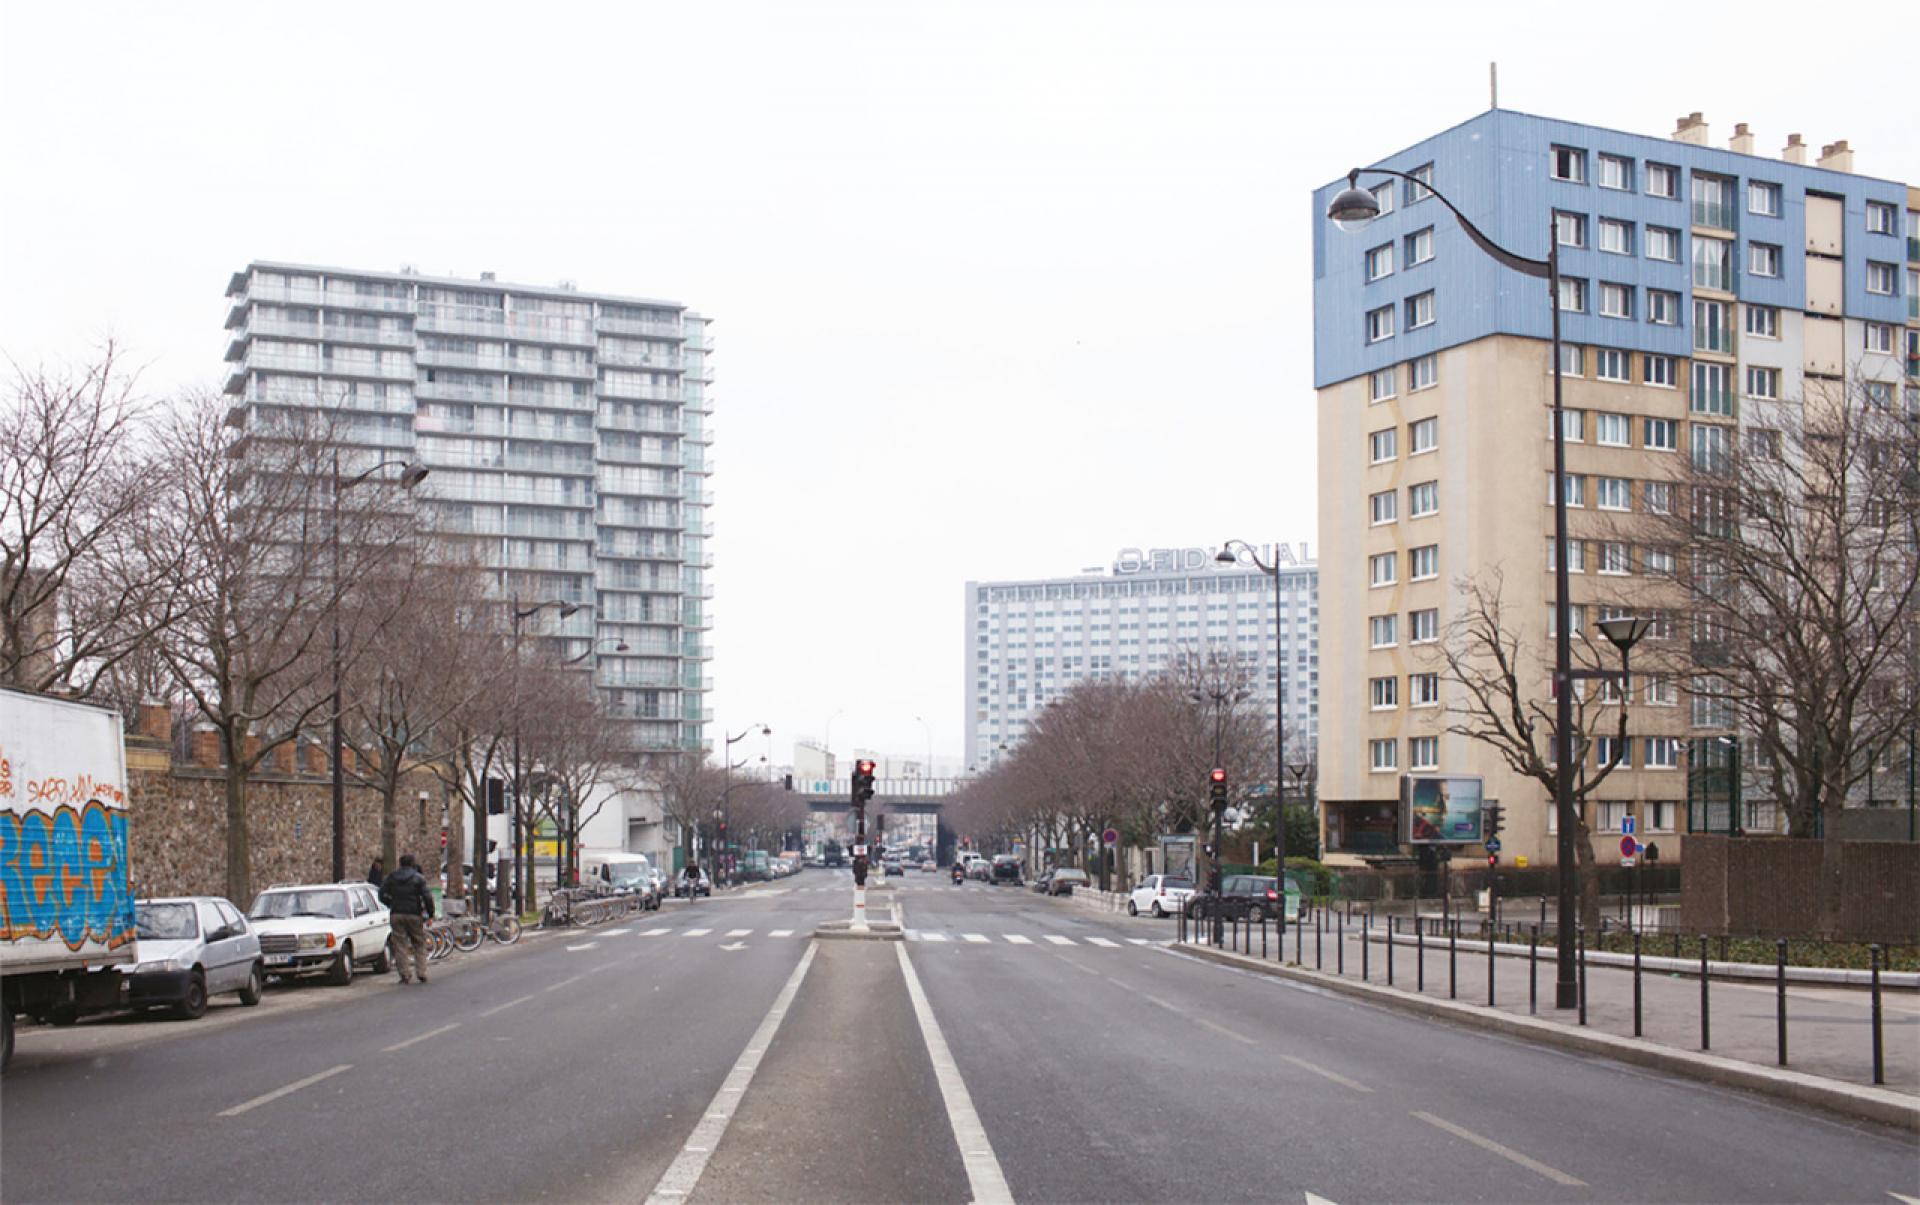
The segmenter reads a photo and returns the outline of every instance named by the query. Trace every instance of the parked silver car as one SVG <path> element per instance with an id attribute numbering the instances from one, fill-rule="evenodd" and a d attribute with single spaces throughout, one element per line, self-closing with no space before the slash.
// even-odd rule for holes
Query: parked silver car
<path id="1" fill-rule="evenodd" d="M 227 900 L 215 897 L 181 897 L 136 901 L 136 962 L 121 965 L 124 1003 L 135 1009 L 166 1007 L 183 1020 L 203 1016 L 210 997 L 234 991 L 243 1005 L 258 1005 L 265 984 L 259 937 L 244 916 Z"/>

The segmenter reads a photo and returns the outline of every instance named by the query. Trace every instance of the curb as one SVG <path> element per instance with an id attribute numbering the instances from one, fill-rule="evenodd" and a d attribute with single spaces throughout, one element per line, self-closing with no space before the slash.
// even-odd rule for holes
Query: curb
<path id="1" fill-rule="evenodd" d="M 1822 1077 L 1747 1063 L 1709 1054 L 1684 1051 L 1591 1030 L 1583 1030 L 1452 1001 L 1419 996 L 1391 988 L 1199 946 L 1174 944 L 1161 948 L 1225 965 L 1311 985 L 1400 1010 L 1449 1020 L 1557 1048 L 1599 1055 L 1695 1080 L 1745 1090 L 1822 1109 L 1854 1119 L 1870 1121 L 1920 1134 L 1920 1100 L 1882 1087 L 1848 1084 Z"/>

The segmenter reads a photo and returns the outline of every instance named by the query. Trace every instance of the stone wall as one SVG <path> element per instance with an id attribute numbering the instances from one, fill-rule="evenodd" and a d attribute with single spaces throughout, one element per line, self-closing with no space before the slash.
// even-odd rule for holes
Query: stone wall
<path id="1" fill-rule="evenodd" d="M 1821 841 L 1767 837 L 1736 837 L 1696 834 L 1689 838 L 1690 856 L 1682 883 L 1681 925 L 1685 931 L 1718 935 L 1777 937 L 1811 936 L 1910 943 L 1920 938 L 1920 844 L 1839 841 L 1838 882 L 1825 883 L 1824 847 Z M 1835 931 L 1825 931 L 1827 917 L 1834 918 Z"/>
<path id="2" fill-rule="evenodd" d="M 140 898 L 182 894 L 226 894 L 225 777 L 216 755 L 199 743 L 195 762 L 175 765 L 168 741 L 143 735 L 128 736 L 130 862 L 135 893 Z M 321 748 L 306 746 L 297 773 L 289 745 L 286 756 L 272 757 L 250 780 L 248 794 L 254 888 L 282 882 L 323 882 L 331 880 L 331 783 Z M 442 786 L 431 774 L 417 773 L 402 786 L 397 817 L 397 851 L 415 853 L 431 877 L 438 871 Z M 348 779 L 345 795 L 347 823 L 346 852 L 348 875 L 361 878 L 380 849 L 380 794 Z M 423 790 L 429 796 L 423 808 L 418 796 Z M 234 901 L 244 909 L 252 901 Z"/>

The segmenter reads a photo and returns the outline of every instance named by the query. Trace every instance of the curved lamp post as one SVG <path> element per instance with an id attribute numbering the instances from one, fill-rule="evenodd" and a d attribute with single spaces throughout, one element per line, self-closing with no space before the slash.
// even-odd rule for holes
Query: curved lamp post
<path id="1" fill-rule="evenodd" d="M 1287 857 L 1284 808 L 1285 754 L 1285 700 L 1284 625 L 1279 560 L 1276 552 L 1273 564 L 1263 561 L 1254 547 L 1242 540 L 1234 539 L 1226 542 L 1215 556 L 1216 563 L 1239 564 L 1236 548 L 1260 571 L 1273 579 L 1275 599 L 1276 749 L 1275 798 L 1276 818 L 1276 872 L 1280 894 L 1279 921 L 1279 937 L 1283 949 L 1286 930 L 1285 906 L 1286 902 L 1285 862 Z"/>
<path id="2" fill-rule="evenodd" d="M 533 876 L 530 855 L 523 860 L 523 836 L 522 813 L 524 806 L 525 781 L 521 746 L 520 677 L 522 624 L 546 608 L 554 608 L 563 620 L 580 611 L 579 605 L 560 599 L 553 599 L 522 608 L 518 595 L 510 598 L 513 664 L 512 700 L 513 730 L 514 807 L 511 817 L 511 838 L 514 852 L 512 896 L 517 915 L 526 912 L 527 883 Z"/>
<path id="3" fill-rule="evenodd" d="M 731 747 L 736 743 L 755 733 L 767 736 L 771 736 L 771 728 L 765 722 L 750 725 L 737 734 L 725 737 L 725 744 L 723 750 L 723 790 L 721 798 L 723 808 L 731 787 L 730 781 L 732 769 L 748 764 L 744 759 L 741 763 L 731 763 Z M 716 859 L 724 860 L 726 856 L 724 847 L 716 852 Z M 727 866 L 729 882 L 731 877 L 731 864 Z"/>
<path id="4" fill-rule="evenodd" d="M 1558 824 L 1556 868 L 1558 907 L 1555 994 L 1556 1008 L 1569 1009 L 1578 1005 L 1575 935 L 1576 924 L 1571 687 L 1572 681 L 1565 469 L 1564 417 L 1562 403 L 1561 299 L 1557 242 L 1550 210 L 1546 258 L 1520 256 L 1489 239 L 1450 201 L 1426 181 L 1396 169 L 1369 168 L 1350 171 L 1347 187 L 1330 202 L 1326 216 L 1342 229 L 1354 232 L 1380 215 L 1378 199 L 1356 185 L 1362 172 L 1399 178 L 1415 184 L 1451 212 L 1472 242 L 1493 259 L 1514 271 L 1547 281 L 1551 308 L 1551 342 L 1555 565 L 1555 802 Z"/>

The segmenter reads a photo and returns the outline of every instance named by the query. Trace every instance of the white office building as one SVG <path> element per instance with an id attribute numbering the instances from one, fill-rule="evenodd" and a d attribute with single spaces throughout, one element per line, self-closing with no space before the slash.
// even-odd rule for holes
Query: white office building
<path id="1" fill-rule="evenodd" d="M 1318 739 L 1318 572 L 1307 543 L 1259 548 L 1260 559 L 1281 569 L 1276 580 L 1244 557 L 1234 565 L 1215 562 L 1213 548 L 1121 549 L 1108 570 L 1090 570 L 1068 578 L 966 583 L 966 752 L 972 766 L 983 771 L 1021 740 L 1033 715 L 1080 682 L 1148 677 L 1165 669 L 1184 652 L 1204 657 L 1211 651 L 1230 653 L 1246 668 L 1252 696 L 1271 716 L 1276 696 L 1277 648 L 1286 665 L 1286 705 L 1289 729 Z M 1275 583 L 1280 590 L 1280 627 L 1276 634 Z"/>
<path id="2" fill-rule="evenodd" d="M 438 533 L 470 544 L 493 574 L 497 597 L 529 605 L 559 598 L 580 608 L 564 620 L 550 609 L 529 620 L 526 632 L 564 659 L 593 653 L 595 681 L 610 714 L 628 721 L 635 753 L 704 748 L 708 659 L 707 511 L 709 385 L 707 320 L 676 303 L 582 292 L 569 284 L 536 286 L 451 278 L 255 261 L 231 277 L 226 382 L 232 425 L 270 427 L 276 413 L 319 407 L 339 411 L 347 473 L 389 458 L 427 466 L 422 514 Z"/>

